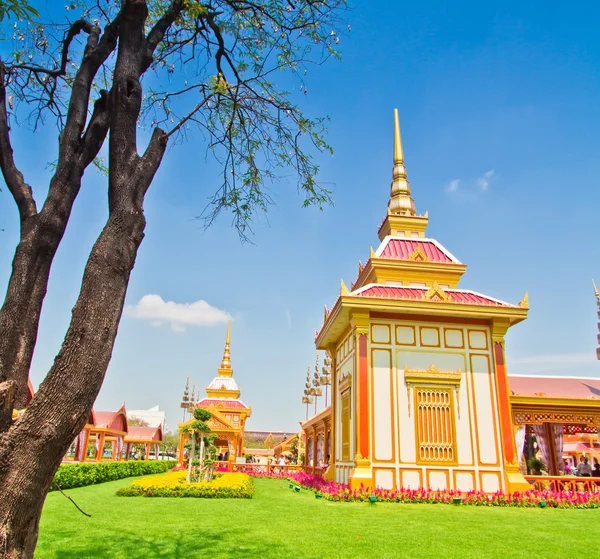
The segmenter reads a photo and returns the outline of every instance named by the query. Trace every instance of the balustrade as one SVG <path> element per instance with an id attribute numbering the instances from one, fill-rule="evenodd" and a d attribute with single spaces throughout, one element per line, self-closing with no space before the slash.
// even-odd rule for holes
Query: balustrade
<path id="1" fill-rule="evenodd" d="M 525 479 L 532 485 L 532 489 L 543 491 L 549 490 L 552 491 L 570 491 L 589 492 L 596 493 L 600 491 L 600 478 L 571 476 L 525 476 Z"/>

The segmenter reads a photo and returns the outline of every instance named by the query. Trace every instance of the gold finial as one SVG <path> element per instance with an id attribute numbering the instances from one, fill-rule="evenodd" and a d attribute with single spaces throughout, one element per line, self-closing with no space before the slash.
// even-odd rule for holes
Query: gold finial
<path id="1" fill-rule="evenodd" d="M 414 201 L 411 197 L 410 188 L 405 169 L 398 113 L 397 109 L 394 109 L 394 155 L 393 178 L 388 206 L 388 215 L 401 215 L 416 216 L 416 211 Z"/>
<path id="2" fill-rule="evenodd" d="M 186 380 L 186 384 L 185 387 L 182 401 L 185 402 L 189 402 L 189 375 L 188 375 Z"/>
<path id="3" fill-rule="evenodd" d="M 527 309 L 529 308 L 528 299 L 528 292 L 526 292 L 523 298 L 518 304 L 519 307 Z"/>
<path id="4" fill-rule="evenodd" d="M 349 291 L 342 278 L 340 288 L 340 295 L 348 295 Z"/>
<path id="5" fill-rule="evenodd" d="M 399 117 L 398 110 L 394 108 L 394 164 L 398 163 L 403 164 L 404 160 L 400 130 Z"/>
<path id="6" fill-rule="evenodd" d="M 329 314 L 329 309 L 328 311 L 327 305 L 324 305 L 324 323 L 327 319 Z"/>
<path id="7" fill-rule="evenodd" d="M 222 360 L 220 369 L 231 369 L 230 348 L 230 321 L 228 321 L 228 325 L 227 330 L 225 346 Z"/>
<path id="8" fill-rule="evenodd" d="M 598 306 L 600 309 L 600 294 L 593 279 L 592 278 L 592 282 L 595 295 L 597 299 Z"/>
<path id="9" fill-rule="evenodd" d="M 372 246 L 370 246 L 370 258 L 376 258 L 376 254 Z"/>

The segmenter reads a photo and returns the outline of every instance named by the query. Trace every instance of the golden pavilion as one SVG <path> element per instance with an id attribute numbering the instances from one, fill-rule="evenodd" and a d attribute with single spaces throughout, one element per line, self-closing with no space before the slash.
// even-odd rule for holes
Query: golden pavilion
<path id="1" fill-rule="evenodd" d="M 211 429 L 211 433 L 217 435 L 214 443 L 220 454 L 225 454 L 229 460 L 234 460 L 238 457 L 243 456 L 244 436 L 244 427 L 247 419 L 251 416 L 252 408 L 239 400 L 241 392 L 233 376 L 234 371 L 231 365 L 230 344 L 230 322 L 228 322 L 225 346 L 222 361 L 216 375 L 206 388 L 206 397 L 197 401 L 192 401 L 187 407 L 191 410 L 199 407 L 207 409 L 212 415 L 208 423 Z M 184 446 L 190 434 L 183 433 L 183 427 L 195 421 L 193 418 L 178 424 L 180 435 L 178 462 L 182 465 L 184 458 Z"/>
<path id="2" fill-rule="evenodd" d="M 317 349 L 326 350 L 332 361 L 332 395 L 330 435 L 331 454 L 326 475 L 337 482 L 386 488 L 427 486 L 442 489 L 511 491 L 529 488 L 518 467 L 504 349 L 506 330 L 528 317 L 528 295 L 515 305 L 457 286 L 467 267 L 438 241 L 427 236 L 428 214 L 418 215 L 407 178 L 398 115 L 395 110 L 392 186 L 386 214 L 378 232 L 380 243 L 375 251 L 372 247 L 366 265 L 359 264 L 358 279 L 348 288 L 342 280 L 339 296 L 332 309 L 325 308 L 324 322 L 316 337 Z"/>

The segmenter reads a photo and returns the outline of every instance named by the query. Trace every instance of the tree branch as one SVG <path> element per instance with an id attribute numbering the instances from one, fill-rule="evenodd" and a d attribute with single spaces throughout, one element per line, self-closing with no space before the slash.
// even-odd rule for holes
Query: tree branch
<path id="1" fill-rule="evenodd" d="M 142 63 L 141 73 L 143 74 L 148 68 L 152 64 L 154 52 L 162 40 L 165 34 L 183 10 L 185 6 L 185 0 L 173 0 L 165 14 L 160 18 L 147 35 L 145 51 Z"/>
<path id="2" fill-rule="evenodd" d="M 0 167 L 6 183 L 17 205 L 19 211 L 21 227 L 31 217 L 37 215 L 37 210 L 31 187 L 26 183 L 22 174 L 18 169 L 14 161 L 13 151 L 10 139 L 10 128 L 8 120 L 5 74 L 5 66 L 0 62 Z"/>
<path id="3" fill-rule="evenodd" d="M 94 160 L 103 144 L 110 126 L 111 110 L 112 105 L 111 100 L 111 94 L 104 90 L 100 90 L 100 97 L 95 103 L 93 113 L 82 140 L 83 147 L 80 160 L 81 167 L 85 169 Z"/>

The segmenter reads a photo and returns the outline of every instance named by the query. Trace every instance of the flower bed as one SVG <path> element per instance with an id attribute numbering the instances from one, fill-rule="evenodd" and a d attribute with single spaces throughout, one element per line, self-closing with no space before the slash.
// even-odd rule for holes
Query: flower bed
<path id="1" fill-rule="evenodd" d="M 439 504 L 453 504 L 456 499 L 460 499 L 460 503 L 465 505 L 486 506 L 536 507 L 543 506 L 558 508 L 600 508 L 600 493 L 595 493 L 580 491 L 540 491 L 534 490 L 509 494 L 498 492 L 490 494 L 479 491 L 464 492 L 451 490 L 415 489 L 402 488 L 397 490 L 359 488 L 351 489 L 349 485 L 340 484 L 318 477 L 303 473 L 261 473 L 252 475 L 258 477 L 287 479 L 315 492 L 330 501 L 349 502 L 369 502 L 371 497 L 376 497 L 376 502 L 384 502 L 414 504 L 422 503 Z"/>
<path id="2" fill-rule="evenodd" d="M 122 496 L 169 497 L 221 498 L 251 498 L 254 491 L 254 485 L 252 479 L 247 474 L 239 473 L 219 473 L 211 482 L 186 483 L 186 471 L 173 471 L 162 475 L 152 476 L 133 481 L 129 487 L 118 490 L 116 494 Z"/>
<path id="3" fill-rule="evenodd" d="M 136 476 L 166 472 L 175 465 L 176 461 L 119 461 L 115 462 L 84 463 L 64 464 L 60 465 L 54 478 L 54 482 L 51 486 L 50 491 L 57 489 L 57 485 L 62 489 L 67 489 L 85 486 Z"/>

